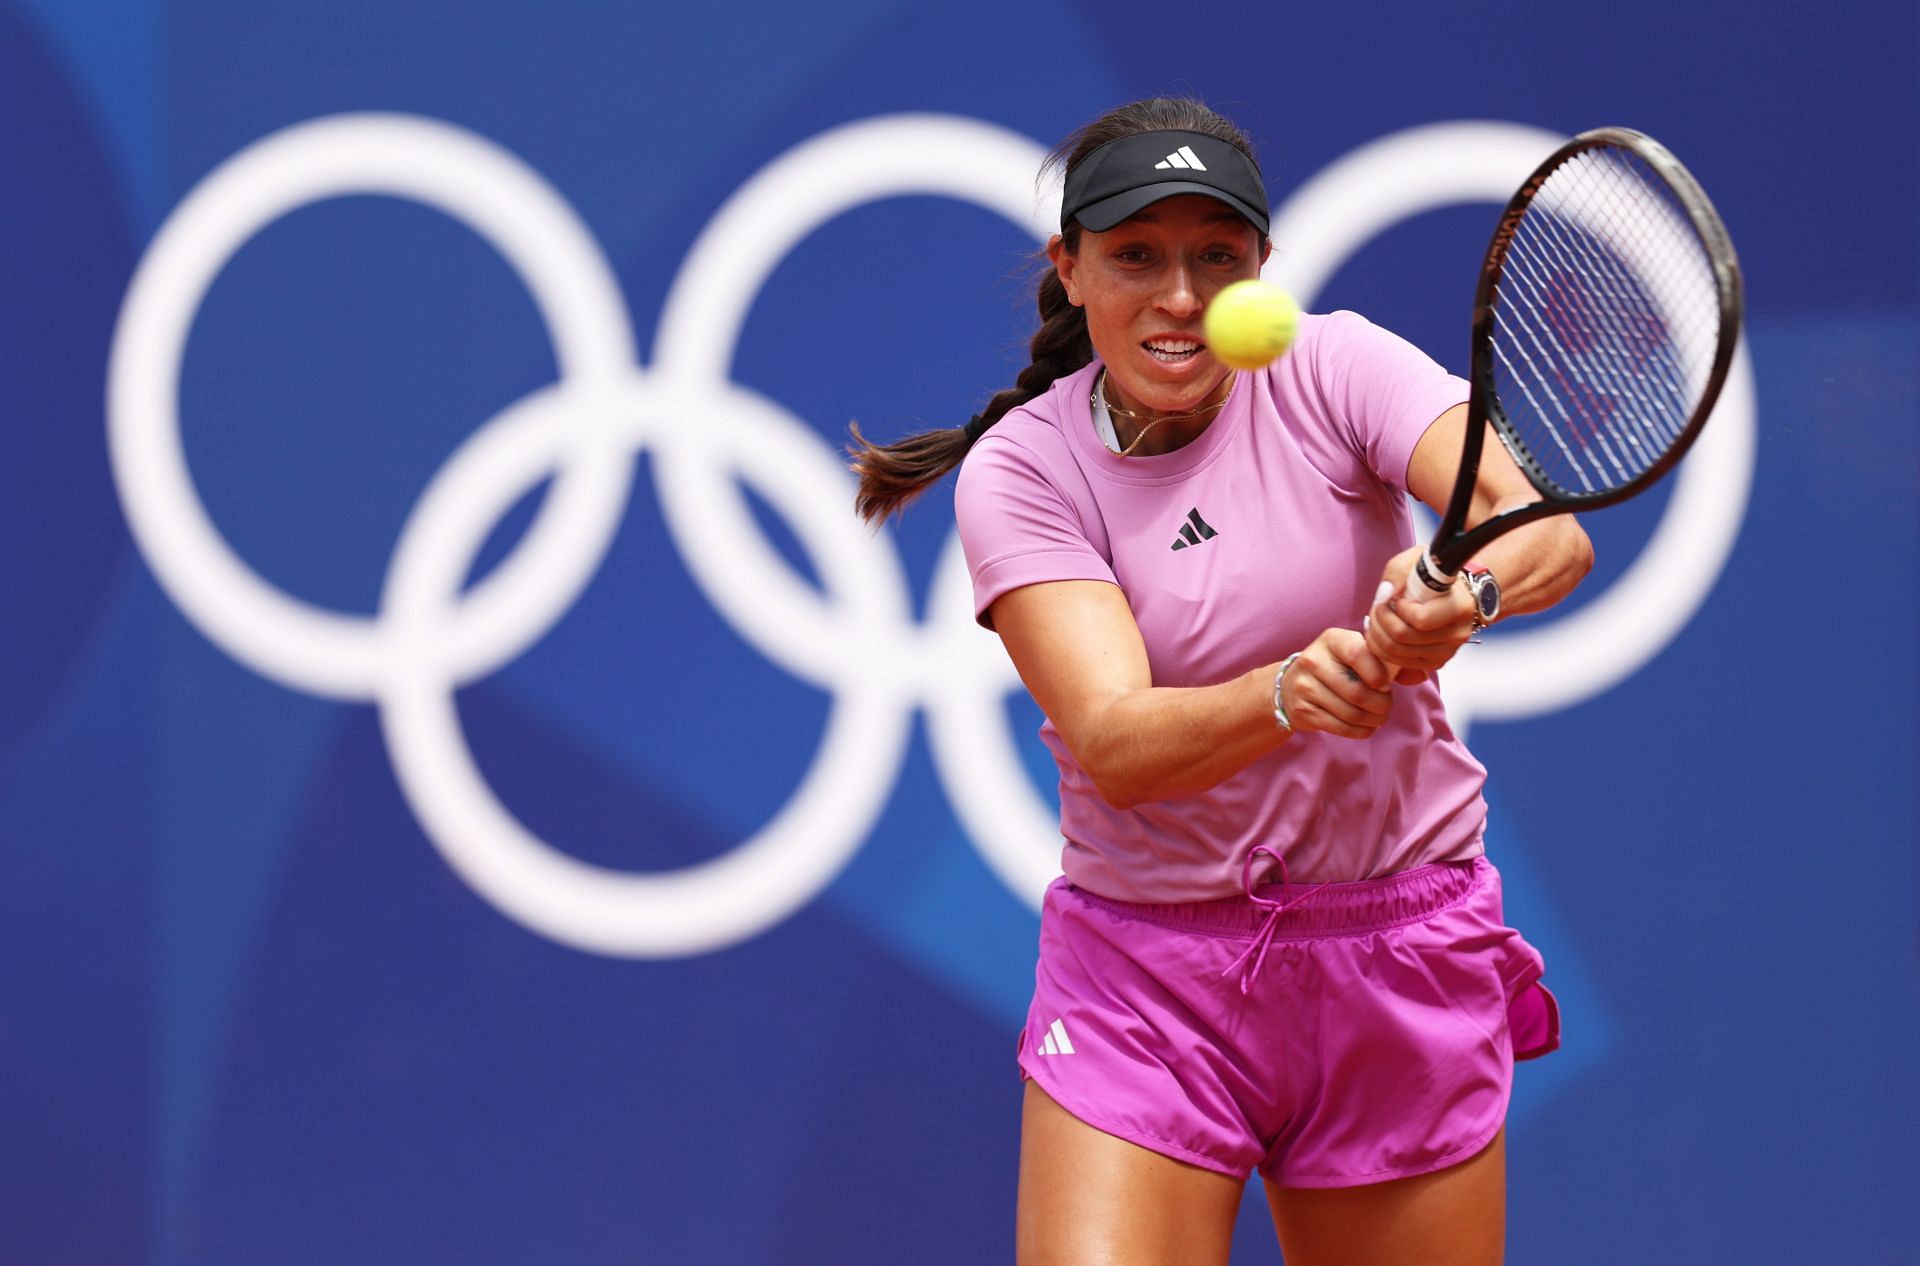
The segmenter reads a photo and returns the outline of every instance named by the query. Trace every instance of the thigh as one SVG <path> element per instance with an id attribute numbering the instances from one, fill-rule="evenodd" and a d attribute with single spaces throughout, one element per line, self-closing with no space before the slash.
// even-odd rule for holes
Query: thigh
<path id="1" fill-rule="evenodd" d="M 1076 1119 L 1029 1080 L 1024 1100 L 1017 1221 L 1018 1263 L 1022 1266 L 1214 1266 L 1226 1266 L 1244 1181 L 1159 1154 L 1100 1131 Z"/>
<path id="2" fill-rule="evenodd" d="M 1486 1148 L 1468 1160 L 1437 1172 L 1366 1186 L 1318 1189 L 1268 1187 L 1268 1196 L 1287 1266 L 1498 1266 L 1503 1259 L 1505 1227 L 1505 1158 L 1503 1129 Z"/>

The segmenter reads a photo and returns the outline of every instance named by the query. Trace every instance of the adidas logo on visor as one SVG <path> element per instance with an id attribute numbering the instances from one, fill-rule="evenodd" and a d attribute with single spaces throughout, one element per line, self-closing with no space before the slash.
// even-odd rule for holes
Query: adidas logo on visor
<path id="1" fill-rule="evenodd" d="M 1207 170 L 1205 165 L 1189 146 L 1184 145 L 1155 165 L 1155 169 L 1187 169 L 1203 171 Z"/>

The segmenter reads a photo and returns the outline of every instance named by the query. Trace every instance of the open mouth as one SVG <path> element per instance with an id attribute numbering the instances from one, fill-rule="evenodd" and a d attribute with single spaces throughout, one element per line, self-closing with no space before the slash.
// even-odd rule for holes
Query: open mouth
<path id="1" fill-rule="evenodd" d="M 1146 341 L 1140 345 L 1155 359 L 1163 364 L 1181 364 L 1189 362 L 1204 350 L 1204 345 L 1196 340 L 1159 338 Z"/>

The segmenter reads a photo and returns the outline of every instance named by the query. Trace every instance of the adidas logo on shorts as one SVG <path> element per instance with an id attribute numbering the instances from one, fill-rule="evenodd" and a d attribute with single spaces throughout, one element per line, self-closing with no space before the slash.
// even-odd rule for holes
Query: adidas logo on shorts
<path id="1" fill-rule="evenodd" d="M 1049 1027 L 1045 1037 L 1039 1048 L 1039 1055 L 1073 1055 L 1075 1051 L 1063 1023 L 1062 1019 L 1056 1019 Z"/>

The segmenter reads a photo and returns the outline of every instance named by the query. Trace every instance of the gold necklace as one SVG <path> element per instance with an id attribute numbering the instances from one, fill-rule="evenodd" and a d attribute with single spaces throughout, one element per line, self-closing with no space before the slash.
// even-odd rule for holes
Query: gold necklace
<path id="1" fill-rule="evenodd" d="M 1133 441 L 1118 452 L 1120 456 L 1128 456 L 1160 422 L 1188 420 L 1218 411 L 1231 396 L 1231 378 L 1228 382 L 1228 394 L 1217 401 L 1182 413 L 1158 415 L 1150 418 L 1138 412 L 1122 409 L 1112 405 L 1106 393 L 1107 372 L 1104 366 L 1089 401 L 1092 406 L 1106 409 L 1108 413 L 1147 423 L 1136 435 Z"/>

